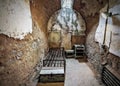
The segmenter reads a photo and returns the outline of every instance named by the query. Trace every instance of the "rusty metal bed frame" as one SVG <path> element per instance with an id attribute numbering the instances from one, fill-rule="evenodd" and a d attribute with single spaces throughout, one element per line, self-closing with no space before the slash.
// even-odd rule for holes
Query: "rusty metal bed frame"
<path id="1" fill-rule="evenodd" d="M 40 76 L 39 81 L 42 82 L 64 82 L 65 74 L 65 68 L 66 64 L 65 59 L 65 55 L 64 48 L 50 48 L 46 56 L 45 55 L 45 59 L 43 61 L 43 67 L 40 73 Z"/>

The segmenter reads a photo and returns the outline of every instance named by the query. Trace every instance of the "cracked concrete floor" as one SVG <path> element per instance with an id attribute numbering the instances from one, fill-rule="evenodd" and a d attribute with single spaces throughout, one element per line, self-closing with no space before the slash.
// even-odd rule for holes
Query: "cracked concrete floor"
<path id="1" fill-rule="evenodd" d="M 66 59 L 66 73 L 64 86 L 103 86 L 105 85 L 100 85 L 94 76 L 94 74 L 90 68 L 89 68 L 87 64 L 82 62 L 80 63 L 78 60 L 74 59 Z"/>

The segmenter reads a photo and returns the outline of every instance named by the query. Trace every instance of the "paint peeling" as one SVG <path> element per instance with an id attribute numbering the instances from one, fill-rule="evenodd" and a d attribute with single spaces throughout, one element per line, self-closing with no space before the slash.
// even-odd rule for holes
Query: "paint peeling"
<path id="1" fill-rule="evenodd" d="M 28 2 L 28 0 L 9 0 L 10 1 L 6 0 L 0 0 L 0 21 L 1 19 L 0 24 L 0 34 L 4 34 L 10 37 L 12 37 L 16 39 L 24 39 L 24 38 L 27 34 L 32 33 L 32 22 L 30 10 L 29 4 L 26 4 L 26 1 Z"/>
<path id="2" fill-rule="evenodd" d="M 95 38 L 96 41 L 102 44 L 104 44 L 103 41 L 104 39 L 103 38 L 105 37 L 105 46 L 106 44 L 109 48 L 109 52 L 115 55 L 120 57 L 120 24 L 119 26 L 120 22 L 120 15 L 116 15 L 116 14 L 120 14 L 120 9 L 119 11 L 120 7 L 120 3 L 119 5 L 115 5 L 115 6 L 109 9 L 109 12 L 113 13 L 112 14 L 112 15 L 108 17 L 107 23 L 106 25 L 106 19 L 107 17 L 103 17 L 103 15 L 100 15 L 100 19 L 98 27 L 96 31 Z M 105 28 L 106 30 L 106 34 L 104 34 L 105 32 Z"/>

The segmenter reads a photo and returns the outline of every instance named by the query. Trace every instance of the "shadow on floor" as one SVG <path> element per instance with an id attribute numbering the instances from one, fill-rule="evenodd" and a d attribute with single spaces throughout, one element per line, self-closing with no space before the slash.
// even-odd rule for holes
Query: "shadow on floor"
<path id="1" fill-rule="evenodd" d="M 64 86 L 64 82 L 59 82 L 61 83 L 57 82 L 59 83 L 38 83 L 38 85 L 36 86 Z"/>

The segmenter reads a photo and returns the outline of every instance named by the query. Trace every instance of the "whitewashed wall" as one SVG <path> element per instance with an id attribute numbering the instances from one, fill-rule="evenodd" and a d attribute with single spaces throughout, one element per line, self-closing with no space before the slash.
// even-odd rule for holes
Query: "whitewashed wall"
<path id="1" fill-rule="evenodd" d="M 104 14 L 103 16 L 101 12 L 99 24 L 97 29 L 96 32 L 95 36 L 95 40 L 100 43 L 103 44 L 103 39 L 105 36 L 105 45 L 106 45 L 110 48 L 109 51 L 111 53 L 120 57 L 120 4 L 115 4 L 117 5 L 112 6 L 114 7 L 110 6 L 111 7 L 113 7 L 109 9 L 109 12 L 112 12 L 112 16 L 108 17 L 107 26 L 106 31 L 106 35 L 104 35 L 105 27 L 106 17 L 105 19 Z M 118 15 L 115 15 L 116 14 Z"/>
<path id="2" fill-rule="evenodd" d="M 112 12 L 113 16 L 108 18 L 107 28 L 107 32 L 106 37 L 105 44 L 110 47 L 110 50 L 109 51 L 114 54 L 120 57 L 120 4 L 118 5 L 117 5 L 110 9 L 109 11 Z M 114 15 L 117 14 L 119 15 Z"/>
<path id="3" fill-rule="evenodd" d="M 100 15 L 98 27 L 96 31 L 95 37 L 95 41 L 99 42 L 99 43 L 103 44 L 104 37 L 105 29 L 106 21 L 107 17 L 104 17 L 104 14 L 102 12 Z"/>
<path id="4" fill-rule="evenodd" d="M 10 37 L 16 38 L 19 39 L 23 39 L 25 35 L 29 34 L 27 33 L 32 33 L 32 22 L 30 8 L 29 4 L 29 0 L 0 0 L 0 34 L 4 34 Z"/>

